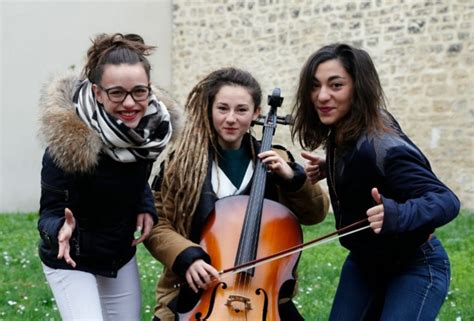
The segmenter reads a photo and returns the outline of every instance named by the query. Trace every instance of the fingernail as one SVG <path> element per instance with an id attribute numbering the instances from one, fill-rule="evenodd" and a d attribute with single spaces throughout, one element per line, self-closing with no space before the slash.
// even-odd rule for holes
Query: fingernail
<path id="1" fill-rule="evenodd" d="M 138 239 L 141 235 L 140 231 L 137 227 L 137 231 L 135 231 L 134 236 L 135 239 Z"/>

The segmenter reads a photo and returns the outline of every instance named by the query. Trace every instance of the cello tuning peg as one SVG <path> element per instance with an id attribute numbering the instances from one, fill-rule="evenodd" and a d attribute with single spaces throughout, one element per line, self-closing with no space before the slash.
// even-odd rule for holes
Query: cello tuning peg
<path id="1" fill-rule="evenodd" d="M 281 97 L 281 89 L 279 88 L 274 88 L 271 95 L 268 95 L 267 104 L 272 107 L 276 108 L 281 106 L 284 99 L 284 97 Z"/>

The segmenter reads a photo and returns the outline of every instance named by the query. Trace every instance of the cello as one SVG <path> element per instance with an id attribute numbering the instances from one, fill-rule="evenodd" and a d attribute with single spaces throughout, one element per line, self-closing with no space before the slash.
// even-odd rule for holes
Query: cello
<path id="1" fill-rule="evenodd" d="M 218 200 L 203 229 L 200 245 L 210 255 L 213 266 L 219 271 L 227 267 L 243 265 L 254 260 L 302 244 L 302 231 L 297 218 L 289 209 L 279 203 L 264 198 L 266 178 L 266 169 L 263 163 L 257 158 L 250 195 L 231 196 Z M 296 281 L 295 272 L 300 254 L 295 253 L 263 265 L 246 269 L 215 283 L 203 291 L 198 301 L 191 310 L 179 314 L 179 320 L 208 321 L 242 320 L 263 321 L 281 321 L 278 309 L 279 300 L 283 294 L 293 290 Z M 260 152 L 270 150 L 277 122 L 284 123 L 277 115 L 277 107 L 281 106 L 283 99 L 280 95 L 280 89 L 276 88 L 268 98 L 269 111 L 263 123 L 263 132 Z"/>

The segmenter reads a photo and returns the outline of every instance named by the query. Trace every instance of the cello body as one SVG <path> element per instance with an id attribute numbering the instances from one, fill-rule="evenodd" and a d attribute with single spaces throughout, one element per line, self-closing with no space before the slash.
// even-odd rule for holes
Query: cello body
<path id="1" fill-rule="evenodd" d="M 250 320 L 255 321 L 279 321 L 278 303 L 280 292 L 286 282 L 295 282 L 294 274 L 300 254 L 296 254 L 256 267 L 252 275 L 242 272 L 224 278 L 203 292 L 198 302 L 193 309 L 179 316 L 179 320 L 200 321 Z M 204 227 L 200 245 L 211 257 L 212 265 L 218 270 L 222 270 L 234 264 L 238 251 L 242 228 L 248 203 L 249 196 L 232 196 L 217 201 L 214 209 Z M 265 199 L 263 203 L 263 207 L 258 239 L 257 258 L 266 256 L 302 243 L 301 227 L 295 215 L 284 206 L 276 202 Z"/>

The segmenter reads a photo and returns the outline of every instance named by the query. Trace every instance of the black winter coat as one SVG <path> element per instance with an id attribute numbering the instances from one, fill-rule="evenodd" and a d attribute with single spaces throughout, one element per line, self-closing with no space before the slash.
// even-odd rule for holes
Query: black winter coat
<path id="1" fill-rule="evenodd" d="M 157 214 L 148 180 L 152 167 L 152 160 L 140 160 L 128 163 L 117 162 L 102 152 L 104 144 L 98 133 L 81 120 L 77 114 L 73 99 L 79 79 L 76 75 L 65 75 L 54 79 L 42 89 L 40 101 L 40 134 L 47 147 L 42 163 L 40 213 L 38 228 L 41 238 L 39 246 L 39 255 L 43 263 L 51 268 L 74 269 L 63 260 L 58 260 L 58 233 L 65 220 L 65 208 L 69 208 L 75 217 L 76 227 L 70 241 L 72 258 L 77 264 L 75 270 L 83 271 L 109 277 L 116 277 L 118 270 L 134 256 L 136 249 L 132 245 L 136 223 L 137 215 L 141 213 L 150 213 L 157 223 Z M 178 133 L 181 126 L 181 107 L 157 89 L 153 89 L 154 93 L 166 106 L 170 113 L 174 136 Z"/>
<path id="2" fill-rule="evenodd" d="M 40 257 L 43 263 L 53 268 L 72 269 L 63 259 L 59 260 L 56 258 L 58 251 L 58 232 L 64 222 L 64 208 L 70 208 L 76 220 L 76 228 L 71 242 L 71 257 L 77 264 L 75 269 L 105 276 L 115 277 L 118 270 L 133 257 L 136 248 L 131 246 L 136 225 L 137 214 L 142 213 L 153 214 L 156 223 L 157 217 L 150 188 L 147 181 L 151 168 L 151 162 L 142 161 L 131 163 L 119 163 L 103 155 L 97 167 L 89 174 L 67 173 L 62 170 L 56 165 L 47 150 L 43 158 L 43 168 L 41 174 L 41 188 L 40 215 L 38 227 L 42 239 L 39 248 Z"/>

